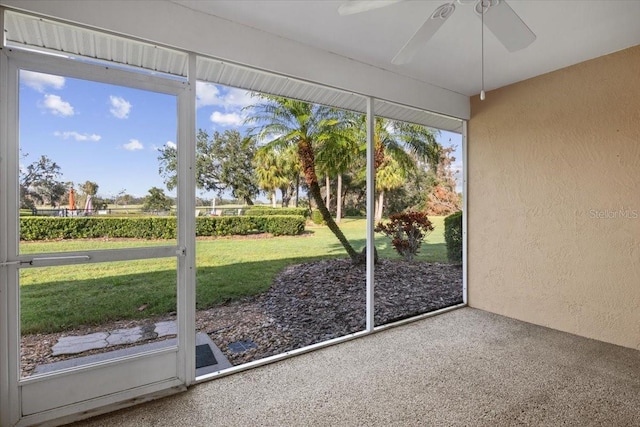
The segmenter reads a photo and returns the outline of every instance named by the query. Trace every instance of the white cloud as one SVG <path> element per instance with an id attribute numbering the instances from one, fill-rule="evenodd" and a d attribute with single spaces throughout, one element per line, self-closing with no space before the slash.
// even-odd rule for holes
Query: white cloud
<path id="1" fill-rule="evenodd" d="M 216 85 L 210 83 L 198 82 L 196 84 L 196 91 L 197 107 L 200 107 L 212 105 L 220 105 L 219 96 L 219 91 Z"/>
<path id="2" fill-rule="evenodd" d="M 219 86 L 211 83 L 197 82 L 196 87 L 197 107 L 214 106 L 224 107 L 225 111 L 235 110 L 239 110 L 247 106 L 255 103 L 255 99 L 251 97 L 251 92 L 241 89 Z"/>
<path id="3" fill-rule="evenodd" d="M 241 108 L 251 105 L 255 104 L 257 102 L 256 98 L 252 97 L 251 92 L 246 90 L 233 88 L 229 88 L 224 98 L 225 105 Z"/>
<path id="4" fill-rule="evenodd" d="M 61 97 L 57 95 L 45 94 L 42 106 L 50 111 L 52 114 L 61 116 L 66 117 L 74 115 L 74 109 L 69 102 L 63 101 Z"/>
<path id="5" fill-rule="evenodd" d="M 53 134 L 64 139 L 74 138 L 77 141 L 89 141 L 96 142 L 101 140 L 101 136 L 96 134 L 89 134 L 85 133 L 83 134 L 73 131 L 69 131 L 61 132 L 57 131 Z"/>
<path id="6" fill-rule="evenodd" d="M 131 151 L 142 150 L 144 147 L 142 143 L 139 140 L 135 139 L 130 139 L 129 143 L 123 145 L 123 146 L 126 150 Z"/>
<path id="7" fill-rule="evenodd" d="M 173 148 L 173 149 L 177 148 L 177 144 L 175 142 L 171 141 L 167 141 L 165 145 L 168 147 Z"/>
<path id="8" fill-rule="evenodd" d="M 39 92 L 44 92 L 47 88 L 58 89 L 58 90 L 63 88 L 65 83 L 65 78 L 61 76 L 52 75 L 23 70 L 20 73 L 20 79 L 25 85 Z"/>
<path id="9" fill-rule="evenodd" d="M 110 96 L 110 102 L 111 106 L 110 111 L 116 118 L 124 119 L 128 118 L 132 105 L 127 101 L 124 98 L 115 96 Z"/>
<path id="10" fill-rule="evenodd" d="M 239 126 L 243 123 L 244 119 L 239 114 L 235 113 L 221 113 L 216 111 L 211 114 L 210 119 L 213 123 L 223 126 Z"/>

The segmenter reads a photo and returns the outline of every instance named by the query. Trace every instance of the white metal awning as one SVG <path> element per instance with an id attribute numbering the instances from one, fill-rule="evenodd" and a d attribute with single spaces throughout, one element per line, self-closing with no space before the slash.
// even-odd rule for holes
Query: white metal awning
<path id="1" fill-rule="evenodd" d="M 147 43 L 64 23 L 24 14 L 8 11 L 5 15 L 5 45 L 9 47 L 34 49 L 84 58 L 115 63 L 186 78 L 188 58 L 188 54 L 175 50 Z"/>
<path id="2" fill-rule="evenodd" d="M 12 11 L 5 11 L 5 45 L 9 47 L 36 50 L 66 55 L 73 59 L 103 61 L 183 78 L 187 78 L 188 53 L 147 42 L 62 22 Z M 196 78 L 202 81 L 302 100 L 309 102 L 365 113 L 366 109 L 366 94 L 358 94 L 256 69 L 211 58 L 198 56 Z M 375 111 L 376 115 L 458 133 L 462 132 L 462 120 L 382 100 L 376 98 Z"/>
<path id="3" fill-rule="evenodd" d="M 197 79 L 202 81 L 226 85 L 258 92 L 262 92 L 301 100 L 363 113 L 366 113 L 366 96 L 323 86 L 242 66 L 208 58 L 199 57 L 197 64 Z M 462 120 L 405 106 L 382 100 L 376 99 L 375 108 L 375 115 L 392 119 L 425 125 L 429 127 L 458 133 L 462 133 Z"/>

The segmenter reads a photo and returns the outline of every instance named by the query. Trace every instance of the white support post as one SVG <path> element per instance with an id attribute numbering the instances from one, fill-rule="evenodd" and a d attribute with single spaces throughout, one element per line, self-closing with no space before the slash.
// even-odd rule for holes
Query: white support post
<path id="1" fill-rule="evenodd" d="M 463 277 L 463 303 L 468 304 L 468 294 L 467 283 L 468 277 L 467 272 L 468 268 L 467 245 L 467 229 L 468 207 L 468 184 L 467 180 L 468 162 L 468 148 L 467 125 L 467 120 L 463 121 L 462 142 L 463 178 L 463 206 L 462 229 L 462 241 L 463 245 L 462 250 L 462 259 L 463 267 L 462 271 Z"/>
<path id="2" fill-rule="evenodd" d="M 374 278 L 375 256 L 375 236 L 374 232 L 375 210 L 375 165 L 374 161 L 375 149 L 374 139 L 375 133 L 375 125 L 374 98 L 370 97 L 367 100 L 367 115 L 366 119 L 367 133 L 367 157 L 366 176 L 367 198 L 366 250 L 366 331 L 371 332 L 374 328 Z"/>
<path id="3" fill-rule="evenodd" d="M 14 261 L 18 250 L 16 246 L 18 237 L 17 221 L 18 157 L 18 115 L 18 80 L 16 67 L 10 66 L 4 42 L 5 38 L 4 29 L 5 8 L 0 8 L 0 27 L 3 33 L 2 48 L 0 55 L 0 220 L 0 261 L 4 264 L 0 269 L 0 406 L 0 425 L 13 425 L 19 420 L 21 411 L 20 391 L 18 383 L 20 374 L 19 369 L 20 358 L 19 335 L 19 296 L 17 286 L 17 266 Z"/>
<path id="4" fill-rule="evenodd" d="M 7 253 L 7 220 L 8 216 L 6 191 L 7 183 L 7 157 L 8 153 L 7 122 L 7 71 L 7 58 L 4 51 L 0 51 L 0 219 L 0 262 L 6 263 L 8 258 Z M 0 409 L 0 425 L 10 425 L 16 422 L 4 408 L 9 408 L 12 383 L 14 383 L 9 374 L 9 355 L 10 351 L 8 335 L 11 324 L 9 320 L 8 309 L 9 300 L 7 295 L 8 277 L 7 267 L 4 265 L 0 267 Z M 4 9 L 0 8 L 0 23 L 4 37 Z"/>
<path id="5" fill-rule="evenodd" d="M 196 279 L 195 266 L 195 218 L 193 214 L 195 210 L 195 140 L 196 118 L 196 55 L 190 52 L 188 64 L 188 82 L 185 91 L 179 95 L 178 112 L 178 245 L 184 254 L 178 257 L 178 276 L 177 280 L 178 304 L 178 333 L 179 345 L 178 372 L 185 385 L 191 385 L 195 380 L 195 312 L 196 305 L 195 296 L 195 283 Z"/>

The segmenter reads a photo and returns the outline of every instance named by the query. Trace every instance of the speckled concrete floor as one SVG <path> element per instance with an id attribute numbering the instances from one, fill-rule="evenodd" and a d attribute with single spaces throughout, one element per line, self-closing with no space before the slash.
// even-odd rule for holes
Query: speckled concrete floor
<path id="1" fill-rule="evenodd" d="M 532 325 L 470 308 L 464 308 L 286 360 L 194 386 L 187 392 L 89 420 L 76 425 L 99 426 L 436 426 L 495 426 L 522 425 L 545 426 L 640 426 L 640 352 Z"/>

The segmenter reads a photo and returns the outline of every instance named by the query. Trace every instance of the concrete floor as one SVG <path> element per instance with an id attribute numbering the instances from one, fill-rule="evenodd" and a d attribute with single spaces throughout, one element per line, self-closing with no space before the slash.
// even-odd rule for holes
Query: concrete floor
<path id="1" fill-rule="evenodd" d="M 585 426 L 640 426 L 640 352 L 540 327 L 470 308 L 464 308 L 286 360 L 194 386 L 184 393 L 92 419 L 76 425 L 97 426 L 441 426 L 493 426 L 516 425 L 552 426 L 564 425 Z"/>

